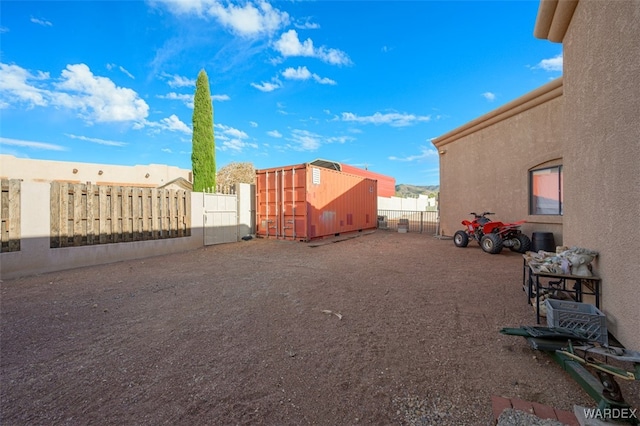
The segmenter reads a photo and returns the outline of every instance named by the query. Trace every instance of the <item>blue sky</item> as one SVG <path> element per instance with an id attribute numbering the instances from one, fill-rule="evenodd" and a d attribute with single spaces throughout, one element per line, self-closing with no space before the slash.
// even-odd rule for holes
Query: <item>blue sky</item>
<path id="1" fill-rule="evenodd" d="M 351 164 L 396 177 L 397 184 L 438 185 L 438 156 L 430 141 L 562 75 L 562 46 L 532 37 L 539 1 L 220 1 L 216 0 L 154 1 L 0 1 L 0 153 L 29 158 L 129 165 L 142 164 L 167 164 L 190 169 L 192 104 L 197 74 L 203 68 L 208 74 L 213 102 L 217 168 L 232 162 L 249 161 L 257 168 L 284 166 L 322 158 Z"/>

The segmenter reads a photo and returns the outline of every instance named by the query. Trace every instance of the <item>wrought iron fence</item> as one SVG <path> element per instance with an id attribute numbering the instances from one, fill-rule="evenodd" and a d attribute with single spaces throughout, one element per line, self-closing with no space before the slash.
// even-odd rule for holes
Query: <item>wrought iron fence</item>
<path id="1" fill-rule="evenodd" d="M 438 215 L 437 211 L 414 211 L 392 210 L 378 210 L 378 228 L 394 231 L 398 231 L 399 224 L 409 232 L 437 234 Z"/>

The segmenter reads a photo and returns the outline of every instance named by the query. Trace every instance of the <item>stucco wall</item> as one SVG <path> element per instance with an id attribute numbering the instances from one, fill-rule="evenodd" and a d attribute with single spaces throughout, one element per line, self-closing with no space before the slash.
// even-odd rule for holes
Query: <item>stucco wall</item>
<path id="1" fill-rule="evenodd" d="M 564 234 L 565 244 L 583 246 L 601 252 L 595 267 L 604 282 L 602 304 L 611 331 L 625 346 L 640 351 L 640 257 L 638 250 L 640 239 L 640 89 L 640 0 L 624 0 L 609 2 L 590 0 L 581 0 L 578 4 L 564 39 L 565 157 L 565 217 Z"/>
<path id="2" fill-rule="evenodd" d="M 450 236 L 463 227 L 460 220 L 471 217 L 467 213 L 489 211 L 496 213 L 492 219 L 507 222 L 526 219 L 527 223 L 522 230 L 529 235 L 535 231 L 553 232 L 556 244 L 562 244 L 562 216 L 528 216 L 528 173 L 530 169 L 553 160 L 561 161 L 562 110 L 563 104 L 561 80 L 557 80 L 476 120 L 433 141 L 440 153 L 440 200 L 441 234 Z"/>
<path id="3" fill-rule="evenodd" d="M 125 166 L 91 163 L 41 160 L 21 158 L 9 155 L 0 155 L 0 177 L 30 181 L 41 181 L 46 182 L 55 180 L 72 181 L 79 183 L 91 182 L 95 184 L 110 183 L 137 185 L 144 185 L 154 187 L 160 186 L 180 177 L 190 181 L 190 170 L 182 169 L 173 166 L 153 164 L 148 165 Z"/>

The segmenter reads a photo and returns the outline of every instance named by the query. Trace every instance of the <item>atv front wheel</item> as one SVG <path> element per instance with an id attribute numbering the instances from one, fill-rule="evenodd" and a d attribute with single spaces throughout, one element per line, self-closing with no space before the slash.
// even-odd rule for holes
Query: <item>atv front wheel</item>
<path id="1" fill-rule="evenodd" d="M 467 233 L 464 231 L 459 230 L 455 233 L 453 238 L 455 246 L 460 247 L 467 247 L 469 241 L 469 237 Z"/>
<path id="2" fill-rule="evenodd" d="M 488 253 L 492 254 L 496 254 L 500 253 L 503 247 L 503 243 L 502 239 L 498 234 L 490 233 L 491 234 L 486 234 L 481 238 L 480 244 L 483 250 Z"/>
<path id="3" fill-rule="evenodd" d="M 524 253 L 530 250 L 531 246 L 531 241 L 527 235 L 523 234 L 519 234 L 514 236 L 512 240 L 513 244 L 510 248 L 510 250 L 516 252 L 520 253 Z"/>

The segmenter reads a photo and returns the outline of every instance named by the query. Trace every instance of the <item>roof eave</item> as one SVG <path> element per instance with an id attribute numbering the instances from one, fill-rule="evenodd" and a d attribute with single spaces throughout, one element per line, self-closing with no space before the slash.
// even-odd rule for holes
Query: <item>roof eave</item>
<path id="1" fill-rule="evenodd" d="M 546 39 L 552 42 L 562 43 L 579 0 L 541 0 L 540 3 L 534 29 L 534 37 L 541 39 Z"/>
<path id="2" fill-rule="evenodd" d="M 434 146 L 438 148 L 455 141 L 461 138 L 528 110 L 563 95 L 563 78 L 561 77 L 543 86 L 516 99 L 491 112 L 486 114 L 431 141 Z"/>

